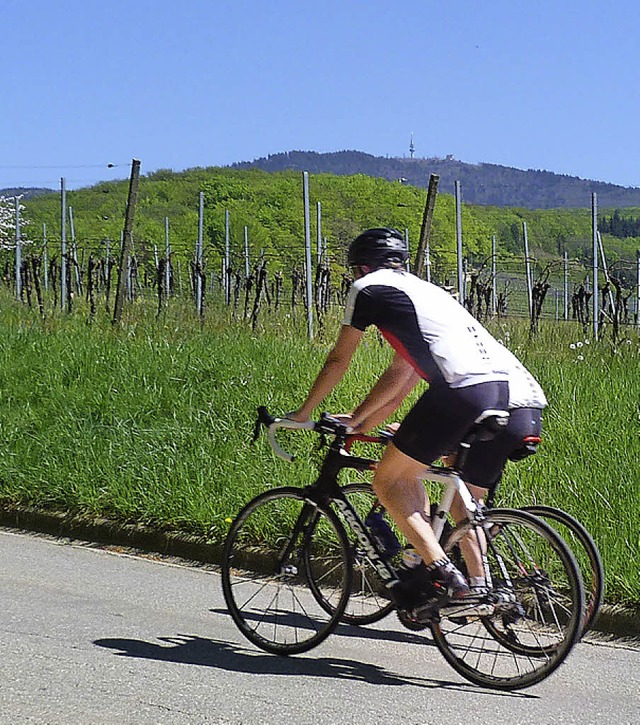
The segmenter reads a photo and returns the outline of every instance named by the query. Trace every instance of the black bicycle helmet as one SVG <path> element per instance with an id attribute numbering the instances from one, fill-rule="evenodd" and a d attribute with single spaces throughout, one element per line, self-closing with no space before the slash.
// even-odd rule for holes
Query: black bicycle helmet
<path id="1" fill-rule="evenodd" d="M 373 228 L 365 231 L 353 240 L 348 251 L 348 266 L 364 265 L 374 268 L 381 266 L 387 262 L 393 262 L 404 263 L 408 258 L 409 252 L 407 243 L 403 236 L 398 230 L 390 228 Z"/>

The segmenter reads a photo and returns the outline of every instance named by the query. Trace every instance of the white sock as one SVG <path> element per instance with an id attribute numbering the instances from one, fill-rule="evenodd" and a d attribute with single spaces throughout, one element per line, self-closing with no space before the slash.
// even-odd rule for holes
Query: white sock
<path id="1" fill-rule="evenodd" d="M 478 577 L 471 576 L 469 579 L 469 583 L 472 588 L 479 587 L 486 587 L 486 578 L 483 576 Z"/>

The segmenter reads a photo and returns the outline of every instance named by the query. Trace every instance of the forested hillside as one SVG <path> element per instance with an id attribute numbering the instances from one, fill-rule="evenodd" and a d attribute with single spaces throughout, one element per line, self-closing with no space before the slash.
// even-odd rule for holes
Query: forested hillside
<path id="1" fill-rule="evenodd" d="M 19 196 L 24 200 L 33 198 L 39 195 L 51 193 L 52 190 L 47 188 L 33 187 L 14 187 L 10 188 L 0 189 L 0 196 L 9 197 L 14 197 Z"/>
<path id="2" fill-rule="evenodd" d="M 258 168 L 269 171 L 295 170 L 342 175 L 364 174 L 389 180 L 404 179 L 407 183 L 421 187 L 427 187 L 431 173 L 440 175 L 440 185 L 443 191 L 453 193 L 455 180 L 461 181 L 464 199 L 470 203 L 508 207 L 522 207 L 530 209 L 583 208 L 590 206 L 591 192 L 596 192 L 600 205 L 608 207 L 640 207 L 640 188 L 632 188 L 534 169 L 524 170 L 489 163 L 471 164 L 451 158 L 417 158 L 379 157 L 357 151 L 343 151 L 331 153 L 320 153 L 308 151 L 292 151 L 272 155 L 249 162 L 235 163 L 232 168 Z"/>

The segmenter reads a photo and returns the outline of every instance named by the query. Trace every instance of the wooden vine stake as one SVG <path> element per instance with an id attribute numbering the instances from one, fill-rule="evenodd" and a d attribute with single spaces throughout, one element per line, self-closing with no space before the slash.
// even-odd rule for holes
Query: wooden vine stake
<path id="1" fill-rule="evenodd" d="M 136 203 L 140 169 L 140 161 L 133 158 L 125 219 L 123 241 L 118 270 L 116 297 L 114 307 L 114 312 L 112 321 L 114 325 L 119 324 L 121 320 L 126 286 L 126 281 L 128 265 L 127 263 L 132 245 L 132 234 Z"/>
<path id="2" fill-rule="evenodd" d="M 427 278 L 430 282 L 429 268 L 426 265 L 426 256 L 436 199 L 439 181 L 439 175 L 431 173 L 423 217 L 418 248 L 415 259 L 414 268 L 414 273 L 421 278 L 424 276 L 426 267 Z"/>

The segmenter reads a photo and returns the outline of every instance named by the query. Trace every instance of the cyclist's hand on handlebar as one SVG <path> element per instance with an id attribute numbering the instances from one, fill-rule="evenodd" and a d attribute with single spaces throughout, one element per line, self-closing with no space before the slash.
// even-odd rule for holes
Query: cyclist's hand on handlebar
<path id="1" fill-rule="evenodd" d="M 276 434 L 279 429 L 306 430 L 314 430 L 316 426 L 315 422 L 303 416 L 297 411 L 291 412 L 282 417 L 275 417 L 269 413 L 265 406 L 258 407 L 258 417 L 254 434 L 254 440 L 256 440 L 259 434 L 262 425 L 266 426 L 268 439 L 271 446 L 276 454 L 280 457 L 289 461 L 293 461 L 293 456 L 282 449 L 276 438 Z"/>
<path id="2" fill-rule="evenodd" d="M 302 409 L 295 410 L 285 413 L 283 417 L 289 420 L 293 420 L 294 421 L 303 423 L 309 421 L 309 416 L 302 412 Z"/>
<path id="3" fill-rule="evenodd" d="M 353 422 L 353 418 L 352 414 L 338 414 L 330 416 L 340 423 L 346 427 L 348 433 L 356 432 L 359 426 L 356 424 L 354 427 Z"/>
<path id="4" fill-rule="evenodd" d="M 352 414 L 341 414 L 332 416 L 332 418 L 336 419 L 346 427 L 347 433 L 352 434 L 362 434 L 367 432 L 370 428 L 367 419 L 359 420 Z"/>

